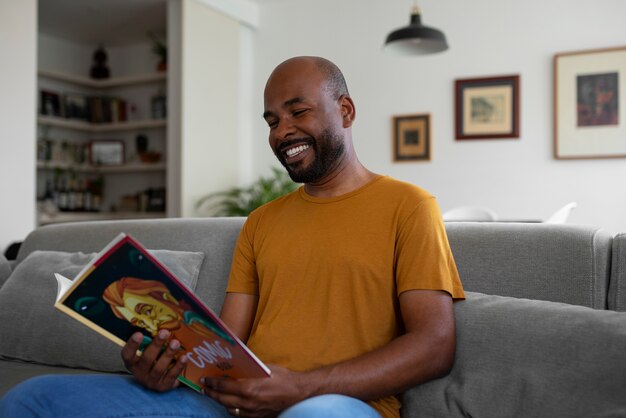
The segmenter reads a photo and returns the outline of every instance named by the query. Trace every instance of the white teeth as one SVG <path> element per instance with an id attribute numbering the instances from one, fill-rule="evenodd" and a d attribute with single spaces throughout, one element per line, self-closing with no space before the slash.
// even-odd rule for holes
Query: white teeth
<path id="1" fill-rule="evenodd" d="M 309 148 L 309 145 L 302 145 L 300 146 L 299 146 L 292 148 L 289 149 L 285 152 L 288 157 L 292 157 Z"/>

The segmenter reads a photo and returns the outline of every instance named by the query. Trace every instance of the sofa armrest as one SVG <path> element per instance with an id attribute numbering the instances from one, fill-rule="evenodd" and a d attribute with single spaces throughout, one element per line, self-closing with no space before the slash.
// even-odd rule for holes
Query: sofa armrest
<path id="1" fill-rule="evenodd" d="M 3 254 L 0 254 L 0 288 L 4 284 L 10 275 L 12 271 L 12 266 L 11 264 L 6 258 Z"/>
<path id="2" fill-rule="evenodd" d="M 626 313 L 594 310 L 589 308 L 551 302 L 496 296 L 467 292 L 467 300 L 455 304 L 457 332 L 457 347 L 454 366 L 447 376 L 410 389 L 403 396 L 402 417 L 435 416 L 618 416 L 626 414 L 626 398 L 623 393 L 626 386 Z"/>

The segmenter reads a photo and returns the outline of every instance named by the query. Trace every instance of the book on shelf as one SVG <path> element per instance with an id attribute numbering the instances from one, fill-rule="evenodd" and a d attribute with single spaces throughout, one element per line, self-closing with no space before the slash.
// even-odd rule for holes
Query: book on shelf
<path id="1" fill-rule="evenodd" d="M 55 273 L 58 283 L 58 289 L 55 307 L 122 347 L 137 330 L 144 335 L 140 350 L 146 347 L 159 330 L 165 328 L 171 332 L 171 337 L 181 342 L 179 355 L 188 355 L 188 361 L 184 370 L 178 379 L 199 392 L 202 388 L 201 377 L 246 378 L 270 376 L 270 371 L 237 337 L 210 308 L 194 295 L 191 290 L 137 241 L 129 235 L 121 233 L 71 280 Z"/>

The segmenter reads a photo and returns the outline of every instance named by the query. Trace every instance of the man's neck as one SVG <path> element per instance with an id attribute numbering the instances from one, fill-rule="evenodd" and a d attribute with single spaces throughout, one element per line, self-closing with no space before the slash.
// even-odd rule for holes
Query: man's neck
<path id="1" fill-rule="evenodd" d="M 306 193 L 312 196 L 326 198 L 339 196 L 353 191 L 363 186 L 376 177 L 376 174 L 367 169 L 355 158 L 352 162 L 339 167 L 327 176 L 326 176 L 318 182 L 312 183 L 306 183 L 304 186 Z"/>

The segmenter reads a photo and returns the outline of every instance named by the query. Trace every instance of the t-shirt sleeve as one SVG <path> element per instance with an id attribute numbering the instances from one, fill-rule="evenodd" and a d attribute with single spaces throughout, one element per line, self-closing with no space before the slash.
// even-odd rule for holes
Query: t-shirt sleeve
<path id="1" fill-rule="evenodd" d="M 454 259 L 450 248 L 441 214 L 437 203 L 434 197 L 430 197 L 419 202 L 407 216 L 400 220 L 397 235 L 395 258 L 397 294 L 410 290 L 442 290 L 447 292 L 455 299 L 464 299 L 464 293 Z"/>
<path id="2" fill-rule="evenodd" d="M 255 228 L 253 220 L 249 217 L 244 224 L 237 241 L 233 256 L 232 264 L 228 282 L 226 292 L 231 293 L 242 293 L 255 295 L 259 294 L 258 276 L 256 267 L 256 263 L 253 242 Z"/>

